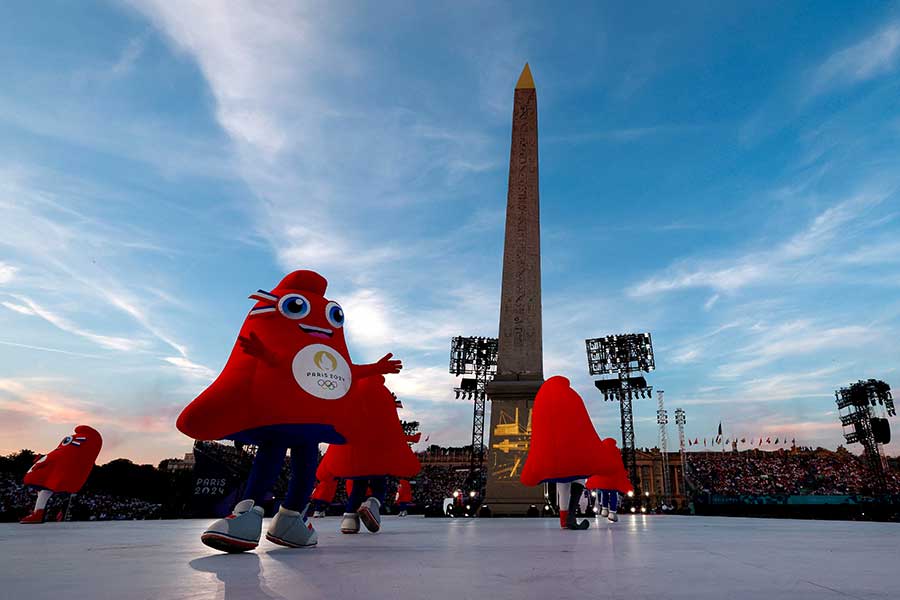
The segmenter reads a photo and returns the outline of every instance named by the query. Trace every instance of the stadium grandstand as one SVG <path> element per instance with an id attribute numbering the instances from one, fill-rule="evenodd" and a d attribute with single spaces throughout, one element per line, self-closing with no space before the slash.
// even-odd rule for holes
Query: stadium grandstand
<path id="1" fill-rule="evenodd" d="M 686 514 L 732 514 L 770 516 L 802 516 L 838 518 L 878 518 L 872 507 L 873 497 L 869 488 L 865 461 L 842 447 L 835 450 L 796 447 L 771 451 L 765 450 L 686 452 L 687 465 L 682 465 L 680 453 L 669 453 L 668 467 L 673 488 L 669 498 L 663 496 L 662 456 L 657 448 L 637 450 L 638 473 L 646 496 L 639 501 L 651 513 L 669 510 Z M 64 495 L 53 496 L 48 514 L 54 519 L 83 520 L 106 520 L 207 517 L 231 508 L 252 463 L 254 449 L 215 442 L 197 442 L 188 456 L 163 460 L 158 467 L 134 464 L 122 458 L 95 468 L 83 491 L 70 499 Z M 431 446 L 417 454 L 423 469 L 411 482 L 415 504 L 411 512 L 441 515 L 444 502 L 456 491 L 464 493 L 469 464 L 470 448 Z M 34 492 L 22 485 L 22 477 L 34 461 L 35 453 L 25 450 L 0 458 L 0 521 L 16 521 L 34 505 Z M 895 507 L 900 493 L 900 459 L 890 457 L 887 461 L 888 501 Z M 270 502 L 276 503 L 286 490 L 289 456 Z M 341 483 L 328 514 L 340 514 L 347 495 Z M 386 509 L 391 512 L 397 481 L 389 479 Z M 893 512 L 882 518 L 898 519 Z"/>

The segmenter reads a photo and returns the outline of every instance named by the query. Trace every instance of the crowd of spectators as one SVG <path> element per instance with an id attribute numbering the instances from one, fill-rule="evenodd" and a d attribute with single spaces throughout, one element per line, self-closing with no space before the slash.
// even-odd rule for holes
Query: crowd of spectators
<path id="1" fill-rule="evenodd" d="M 415 480 L 413 488 L 413 496 L 415 503 L 421 507 L 430 506 L 441 506 L 445 498 L 451 497 L 453 492 L 457 490 L 465 491 L 465 485 L 468 474 L 468 469 L 449 465 L 425 465 Z"/>
<path id="2" fill-rule="evenodd" d="M 55 494 L 47 505 L 46 513 L 49 520 L 60 520 L 68 515 L 69 520 L 127 520 L 159 518 L 161 505 L 136 498 L 118 496 L 102 493 L 86 491 L 71 497 L 71 503 L 69 494 Z M 7 473 L 0 473 L 0 521 L 16 521 L 30 512 L 35 504 L 36 491 L 28 489 L 19 479 Z"/>
<path id="3" fill-rule="evenodd" d="M 724 495 L 760 494 L 765 495 L 850 495 L 870 493 L 871 478 L 864 459 L 841 448 L 834 452 L 822 448 L 814 450 L 795 449 L 770 452 L 755 450 L 740 452 L 688 453 L 688 478 L 696 491 Z M 900 494 L 900 473 L 888 463 L 888 492 Z"/>

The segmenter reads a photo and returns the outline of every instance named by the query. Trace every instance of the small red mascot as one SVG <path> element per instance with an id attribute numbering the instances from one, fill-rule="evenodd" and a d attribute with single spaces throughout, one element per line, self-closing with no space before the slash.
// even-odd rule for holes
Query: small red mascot
<path id="1" fill-rule="evenodd" d="M 586 478 L 596 474 L 604 475 L 611 472 L 614 457 L 610 454 L 610 447 L 604 445 L 596 432 L 581 398 L 571 387 L 568 379 L 556 375 L 543 383 L 535 398 L 532 415 L 532 435 L 528 454 L 520 478 L 524 485 L 533 486 L 545 482 L 556 482 L 559 499 L 561 527 L 569 529 L 588 529 L 589 521 L 576 522 L 576 510 L 583 491 Z"/>
<path id="2" fill-rule="evenodd" d="M 24 484 L 39 489 L 38 496 L 33 512 L 19 522 L 25 524 L 36 524 L 44 522 L 46 505 L 54 493 L 77 493 L 83 486 L 90 474 L 102 446 L 102 436 L 94 429 L 85 425 L 78 425 L 73 434 L 66 436 L 54 450 L 38 459 L 24 477 Z"/>
<path id="3" fill-rule="evenodd" d="M 369 531 L 376 532 L 380 529 L 380 508 L 384 503 L 385 477 L 409 478 L 417 474 L 421 468 L 417 458 L 410 448 L 397 413 L 397 398 L 384 386 L 384 377 L 372 377 L 361 382 L 357 391 L 361 403 L 359 409 L 360 418 L 367 424 L 366 430 L 361 431 L 346 445 L 329 446 L 317 472 L 317 478 L 323 482 L 327 477 L 347 479 L 348 484 L 352 479 L 357 484 L 348 490 L 348 501 L 340 528 L 343 533 L 358 533 L 361 519 Z M 363 479 L 366 485 L 357 485 Z"/>
<path id="4" fill-rule="evenodd" d="M 633 491 L 633 487 L 628 478 L 621 455 L 614 439 L 608 438 L 601 441 L 607 449 L 608 456 L 611 462 L 611 470 L 604 474 L 594 475 L 586 481 L 586 489 L 597 491 L 601 509 L 600 516 L 608 518 L 610 522 L 618 521 L 617 512 L 619 500 L 619 494 L 627 494 Z"/>

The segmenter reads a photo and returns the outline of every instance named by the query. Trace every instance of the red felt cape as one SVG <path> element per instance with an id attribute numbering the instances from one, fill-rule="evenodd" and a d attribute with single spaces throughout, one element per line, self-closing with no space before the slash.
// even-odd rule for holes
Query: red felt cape
<path id="1" fill-rule="evenodd" d="M 213 383 L 183 410 L 177 421 L 178 429 L 192 438 L 206 440 L 241 437 L 253 442 L 260 428 L 290 425 L 312 425 L 324 427 L 302 429 L 310 436 L 329 432 L 317 439 L 340 444 L 353 435 L 359 413 L 354 398 L 360 375 L 360 369 L 351 362 L 342 327 L 335 324 L 326 312 L 337 306 L 324 297 L 328 281 L 313 271 L 295 271 L 284 278 L 273 291 L 250 296 L 258 301 L 246 318 L 239 333 L 240 338 L 258 337 L 264 355 L 263 359 L 244 350 L 240 341 L 236 342 L 223 370 Z M 308 304 L 308 314 L 300 318 L 290 318 L 288 299 L 294 298 L 294 308 L 299 301 L 292 295 L 301 295 Z"/>
<path id="2" fill-rule="evenodd" d="M 94 428 L 80 424 L 75 429 L 74 433 L 64 438 L 55 450 L 37 460 L 24 477 L 24 484 L 57 492 L 77 493 L 83 486 L 91 471 L 102 446 L 102 437 Z"/>
<path id="3" fill-rule="evenodd" d="M 320 481 L 327 477 L 338 478 L 354 478 L 388 476 L 406 478 L 415 476 L 421 468 L 418 459 L 409 446 L 398 416 L 393 395 L 385 386 L 383 377 L 377 376 L 361 380 L 357 391 L 359 400 L 357 405 L 360 421 L 366 425 L 356 433 L 352 441 L 345 445 L 329 445 L 317 471 L 317 477 Z"/>
<path id="4" fill-rule="evenodd" d="M 311 496 L 312 501 L 319 501 L 327 503 L 331 503 L 335 496 L 338 483 L 337 479 L 331 478 L 324 479 L 318 482 Z"/>
<path id="5" fill-rule="evenodd" d="M 520 478 L 524 485 L 533 486 L 546 481 L 569 481 L 609 472 L 612 459 L 608 445 L 604 446 L 596 432 L 581 398 L 570 386 L 569 380 L 559 375 L 547 380 L 540 388 L 535 399 L 532 414 L 532 434 L 529 451 Z"/>
<path id="6" fill-rule="evenodd" d="M 606 447 L 610 462 L 608 472 L 601 474 L 596 474 L 589 478 L 586 483 L 587 488 L 593 490 L 615 490 L 626 495 L 629 491 L 633 491 L 633 487 L 628 478 L 628 474 L 624 466 L 620 451 L 617 447 L 614 439 L 610 438 L 602 439 L 602 444 Z"/>

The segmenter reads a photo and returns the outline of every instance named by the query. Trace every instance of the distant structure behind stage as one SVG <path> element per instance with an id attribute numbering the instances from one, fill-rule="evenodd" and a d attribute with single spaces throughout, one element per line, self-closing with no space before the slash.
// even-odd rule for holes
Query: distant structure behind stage
<path id="1" fill-rule="evenodd" d="M 518 481 L 530 443 L 531 431 L 531 413 L 534 399 L 543 381 L 541 291 L 537 110 L 536 92 L 530 69 L 526 63 L 517 83 L 514 96 L 510 160 L 498 343 L 497 375 L 486 387 L 491 404 L 490 434 L 486 501 L 494 515 L 525 514 L 532 505 L 543 503 L 543 491 L 540 487 L 527 488 Z"/>

